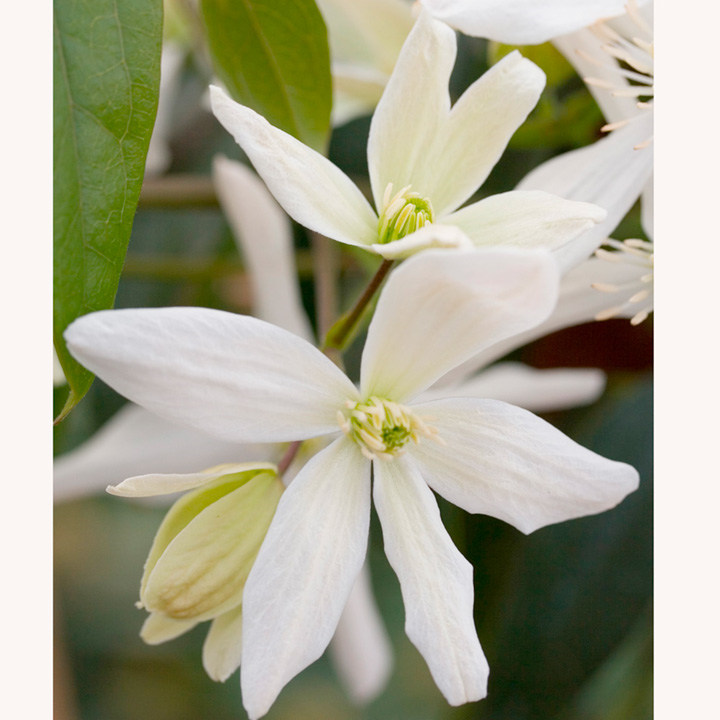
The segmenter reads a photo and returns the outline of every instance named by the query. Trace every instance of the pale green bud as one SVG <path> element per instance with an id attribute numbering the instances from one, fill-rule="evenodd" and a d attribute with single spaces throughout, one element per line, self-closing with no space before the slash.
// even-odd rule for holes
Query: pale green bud
<path id="1" fill-rule="evenodd" d="M 270 524 L 283 489 L 273 465 L 248 464 L 248 470 L 238 472 L 238 466 L 230 466 L 234 470 L 181 497 L 172 507 L 161 524 L 146 562 L 140 590 L 141 605 L 149 611 L 172 619 L 200 621 L 213 618 L 241 604 L 245 582 Z"/>

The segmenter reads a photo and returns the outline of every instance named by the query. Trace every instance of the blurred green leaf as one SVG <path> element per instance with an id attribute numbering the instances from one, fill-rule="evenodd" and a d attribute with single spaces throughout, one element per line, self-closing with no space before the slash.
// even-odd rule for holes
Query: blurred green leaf
<path id="1" fill-rule="evenodd" d="M 54 7 L 54 343 L 71 392 L 59 417 L 64 417 L 88 391 L 94 377 L 69 355 L 62 336 L 66 327 L 81 314 L 113 307 L 143 177 L 145 160 L 156 113 L 159 85 L 162 32 L 162 0 L 56 0 Z"/>
<path id="2" fill-rule="evenodd" d="M 566 94 L 562 98 L 552 90 L 546 90 L 534 110 L 513 136 L 509 144 L 510 148 L 528 150 L 542 148 L 557 150 L 578 148 L 589 144 L 597 140 L 602 136 L 598 129 L 604 124 L 603 116 L 591 95 L 583 88 Z"/>
<path id="3" fill-rule="evenodd" d="M 325 152 L 329 136 L 332 89 L 327 31 L 323 20 L 313 0 L 202 0 L 202 11 L 215 70 L 233 98 L 261 114 L 271 123 L 321 152 Z"/>
<path id="4" fill-rule="evenodd" d="M 652 614 L 649 606 L 618 648 L 589 680 L 583 686 L 569 709 L 561 715 L 561 720 L 651 720 L 653 713 L 653 657 Z"/>

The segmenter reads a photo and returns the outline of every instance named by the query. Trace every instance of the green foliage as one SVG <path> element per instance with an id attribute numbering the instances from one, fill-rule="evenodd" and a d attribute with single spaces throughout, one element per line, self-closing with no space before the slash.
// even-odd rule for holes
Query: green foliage
<path id="1" fill-rule="evenodd" d="M 66 327 L 80 315 L 113 307 L 143 177 L 145 160 L 157 108 L 162 32 L 162 0 L 56 0 L 54 6 L 54 343 L 71 392 L 60 417 L 64 417 L 87 391 L 94 377 L 70 356 L 61 337 Z"/>
<path id="2" fill-rule="evenodd" d="M 313 0 L 202 0 L 202 11 L 215 70 L 233 98 L 263 115 L 269 122 L 322 153 L 326 151 L 329 136 L 332 89 L 327 31 L 323 20 Z"/>

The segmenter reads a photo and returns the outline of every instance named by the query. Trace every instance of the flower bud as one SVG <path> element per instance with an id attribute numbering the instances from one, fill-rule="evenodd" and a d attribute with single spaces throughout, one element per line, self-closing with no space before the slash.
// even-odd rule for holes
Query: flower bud
<path id="1" fill-rule="evenodd" d="M 241 466 L 227 466 L 230 471 L 180 498 L 172 507 L 161 524 L 146 562 L 140 590 L 141 605 L 152 613 L 159 613 L 170 619 L 197 622 L 213 618 L 240 605 L 245 582 L 272 519 L 283 488 L 273 466 L 248 465 L 246 470 Z"/>

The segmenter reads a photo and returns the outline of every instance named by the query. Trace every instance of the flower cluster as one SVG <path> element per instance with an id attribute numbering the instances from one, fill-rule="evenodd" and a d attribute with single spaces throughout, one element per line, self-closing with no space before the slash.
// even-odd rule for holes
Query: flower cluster
<path id="1" fill-rule="evenodd" d="M 548 3 L 547 13 L 528 2 L 445 3 L 425 0 L 412 12 L 408 3 L 389 3 L 383 12 L 397 24 L 383 29 L 394 42 L 369 44 L 362 72 L 351 70 L 354 59 L 340 37 L 362 14 L 359 3 L 321 1 L 335 57 L 336 113 L 344 122 L 366 106 L 351 94 L 358 84 L 379 91 L 366 145 L 372 205 L 361 188 L 340 168 L 213 84 L 209 93 L 214 114 L 237 141 L 263 182 L 245 166 L 217 157 L 214 167 L 218 196 L 238 239 L 253 282 L 253 315 L 199 307 L 107 310 L 82 316 L 66 330 L 65 339 L 72 356 L 134 404 L 91 444 L 56 463 L 59 495 L 104 483 L 115 496 L 144 497 L 186 492 L 169 511 L 154 540 L 142 578 L 139 604 L 150 613 L 141 632 L 147 643 L 164 642 L 210 620 L 202 663 L 213 679 L 224 681 L 240 667 L 243 702 L 251 719 L 265 716 L 285 685 L 334 643 L 340 671 L 357 700 L 371 699 L 382 689 L 391 667 L 389 644 L 372 597 L 366 562 L 372 504 L 379 518 L 387 557 L 400 582 L 408 636 L 422 655 L 439 689 L 452 706 L 486 696 L 489 670 L 474 624 L 473 570 L 442 524 L 435 493 L 465 511 L 499 518 L 526 534 L 546 525 L 609 510 L 639 486 L 635 468 L 588 451 L 532 412 L 588 402 L 602 392 L 603 378 L 597 371 L 538 371 L 511 363 L 489 364 L 531 340 L 566 326 L 619 314 L 640 323 L 651 311 L 651 245 L 643 240 L 609 241 L 608 236 L 651 180 L 650 149 L 637 139 L 647 131 L 647 107 L 636 122 L 613 122 L 614 131 L 596 144 L 562 155 L 535 169 L 513 191 L 475 196 L 543 92 L 545 76 L 539 67 L 514 50 L 480 77 L 452 105 L 448 86 L 456 55 L 456 32 L 450 27 L 514 43 L 540 42 L 624 11 L 620 1 L 589 3 L 569 13 L 566 3 Z M 316 343 L 300 301 L 289 221 L 284 213 L 312 232 L 381 257 L 380 271 L 351 313 L 340 318 L 327 338 Z M 357 379 L 344 371 L 341 356 L 365 315 L 369 316 Z M 607 309 L 607 294 L 633 286 L 632 296 Z M 613 33 L 610 61 L 630 63 Z M 378 23 L 362 21 L 357 32 L 372 34 Z M 640 264 L 642 291 L 634 286 Z"/>

